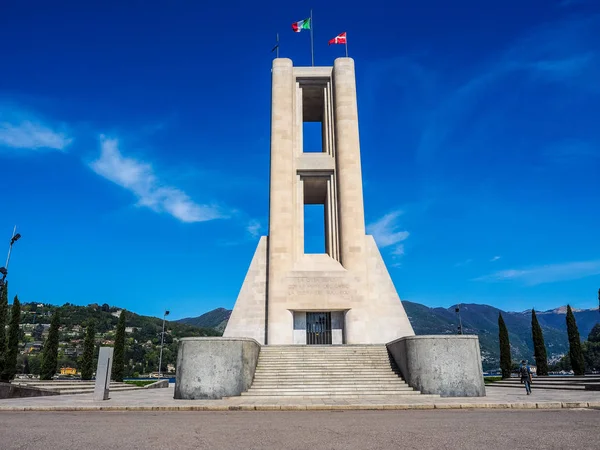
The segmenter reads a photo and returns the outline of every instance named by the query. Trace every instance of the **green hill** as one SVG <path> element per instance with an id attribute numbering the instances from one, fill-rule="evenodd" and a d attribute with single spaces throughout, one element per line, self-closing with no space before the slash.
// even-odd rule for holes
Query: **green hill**
<path id="1" fill-rule="evenodd" d="M 20 365 L 26 362 L 33 374 L 37 373 L 41 357 L 37 343 L 44 340 L 47 329 L 43 324 L 49 324 L 52 315 L 58 310 L 61 318 L 59 357 L 59 367 L 78 367 L 79 361 L 82 352 L 85 327 L 92 318 L 96 324 L 96 346 L 105 345 L 112 345 L 119 316 L 121 309 L 114 306 L 93 304 L 86 306 L 77 306 L 68 303 L 62 306 L 32 303 L 22 304 L 22 330 L 21 341 L 25 354 L 20 356 Z M 128 310 L 126 324 L 127 329 L 126 340 L 126 376 L 151 373 L 158 370 L 162 325 L 162 318 L 139 315 Z M 162 365 L 162 371 L 166 373 L 168 365 L 176 363 L 178 340 L 183 337 L 206 336 L 220 336 L 221 332 L 212 327 L 199 327 L 173 321 L 166 321 Z"/>
<path id="2" fill-rule="evenodd" d="M 186 318 L 176 321 L 179 323 L 200 327 L 211 327 L 223 332 L 232 311 L 224 308 L 218 308 L 195 318 Z"/>
<path id="3" fill-rule="evenodd" d="M 531 310 L 523 312 L 507 312 L 491 306 L 475 304 L 461 304 L 460 312 L 464 334 L 475 334 L 479 336 L 484 370 L 496 369 L 499 365 L 498 328 L 498 315 L 501 311 L 509 331 L 512 356 L 515 361 L 522 359 L 533 361 L 533 346 L 531 334 Z M 458 330 L 458 320 L 454 306 L 447 308 L 432 308 L 413 302 L 403 301 L 406 312 L 417 335 L 434 334 L 456 334 Z M 538 319 L 543 330 L 550 361 L 556 361 L 568 351 L 568 343 L 565 318 L 566 310 L 562 307 L 554 310 L 538 312 Z M 197 317 L 181 319 L 177 322 L 198 326 L 213 327 L 222 333 L 232 310 L 219 308 Z M 597 310 L 583 310 L 574 312 L 582 339 L 586 339 L 593 326 L 600 318 Z"/>

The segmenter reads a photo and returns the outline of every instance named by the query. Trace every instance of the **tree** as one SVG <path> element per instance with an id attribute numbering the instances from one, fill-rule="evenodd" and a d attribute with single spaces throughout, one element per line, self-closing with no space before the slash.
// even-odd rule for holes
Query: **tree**
<path id="1" fill-rule="evenodd" d="M 22 373 L 25 374 L 29 374 L 30 372 L 29 359 L 26 355 L 26 357 L 24 357 L 22 367 Z"/>
<path id="2" fill-rule="evenodd" d="M 594 343 L 600 343 L 600 323 L 597 323 L 592 329 L 589 334 L 588 337 L 588 341 Z"/>
<path id="3" fill-rule="evenodd" d="M 569 354 L 574 375 L 584 375 L 585 371 L 585 365 L 583 353 L 582 351 L 580 337 L 574 314 L 573 313 L 570 305 L 567 305 L 567 313 L 566 318 L 569 346 Z"/>
<path id="4" fill-rule="evenodd" d="M 17 296 L 15 296 L 11 310 L 11 318 L 8 335 L 7 349 L 5 355 L 4 369 L 0 377 L 2 381 L 9 381 L 13 379 L 17 371 L 17 361 L 19 341 L 19 328 L 21 317 L 21 306 Z"/>
<path id="5" fill-rule="evenodd" d="M 536 316 L 535 310 L 532 309 L 532 334 L 534 349 L 534 353 L 537 369 L 537 375 L 546 376 L 548 375 L 547 353 L 544 340 L 543 333 Z"/>
<path id="6" fill-rule="evenodd" d="M 6 338 L 5 329 L 6 319 L 8 307 L 8 285 L 6 282 L 4 285 L 0 285 L 0 351 L 0 374 L 4 371 L 6 352 Z"/>
<path id="7" fill-rule="evenodd" d="M 125 353 L 125 333 L 126 315 L 126 311 L 122 309 L 117 326 L 114 347 L 112 371 L 112 380 L 115 381 L 122 382 L 124 375 Z"/>
<path id="8" fill-rule="evenodd" d="M 28 373 L 35 375 L 39 375 L 41 370 L 41 356 L 33 355 L 28 358 L 29 367 L 29 371 Z"/>
<path id="9" fill-rule="evenodd" d="M 42 357 L 42 362 L 40 372 L 40 380 L 51 380 L 55 374 L 57 369 L 58 355 L 59 337 L 60 317 L 58 309 L 56 309 L 52 317 L 48 336 L 44 345 Z"/>
<path id="10" fill-rule="evenodd" d="M 600 323 L 597 323 L 590 332 L 588 336 L 588 341 L 583 344 L 583 351 L 586 367 L 590 370 L 595 371 L 600 370 Z"/>
<path id="11" fill-rule="evenodd" d="M 80 368 L 81 372 L 81 376 L 82 380 L 91 380 L 93 373 L 93 365 L 95 345 L 95 322 L 91 319 L 87 327 L 81 364 Z"/>
<path id="12" fill-rule="evenodd" d="M 501 313 L 499 313 L 498 323 L 499 329 L 500 360 L 500 366 L 502 374 L 502 378 L 510 378 L 511 374 L 511 358 L 509 337 L 507 328 L 504 321 Z"/>

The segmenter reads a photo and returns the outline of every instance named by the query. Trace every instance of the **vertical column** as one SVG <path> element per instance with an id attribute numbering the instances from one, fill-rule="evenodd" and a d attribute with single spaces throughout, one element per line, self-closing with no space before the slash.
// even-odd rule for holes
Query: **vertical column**
<path id="1" fill-rule="evenodd" d="M 334 85 L 334 118 L 336 143 L 335 147 L 338 187 L 340 235 L 341 239 L 341 261 L 343 266 L 349 270 L 357 271 L 359 276 L 365 269 L 365 227 L 359 137 L 354 61 L 350 58 L 337 58 L 334 63 L 333 79 Z"/>
<path id="2" fill-rule="evenodd" d="M 268 309 L 267 317 L 268 323 L 267 343 L 276 342 L 287 332 L 291 337 L 293 325 L 285 323 L 285 309 L 286 291 L 280 280 L 285 273 L 291 269 L 294 250 L 295 204 L 294 199 L 294 104 L 295 86 L 292 60 L 285 58 L 278 58 L 273 61 L 272 74 L 271 139 L 270 194 L 268 276 L 268 291 L 267 295 Z M 290 323 L 292 314 L 288 314 Z"/>

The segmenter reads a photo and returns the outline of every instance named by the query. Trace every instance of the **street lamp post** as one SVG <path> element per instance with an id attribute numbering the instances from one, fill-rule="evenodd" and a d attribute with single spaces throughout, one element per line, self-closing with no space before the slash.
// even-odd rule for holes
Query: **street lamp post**
<path id="1" fill-rule="evenodd" d="M 8 253 L 6 263 L 4 267 L 0 267 L 0 273 L 2 276 L 0 279 L 0 297 L 3 292 L 2 292 L 6 285 L 6 279 L 8 272 L 8 268 L 13 244 L 21 238 L 20 234 L 16 232 L 16 224 L 13 230 L 13 234 L 10 241 Z"/>
<path id="2" fill-rule="evenodd" d="M 463 333 L 461 316 L 460 315 L 460 304 L 459 304 L 455 307 L 455 311 L 457 315 L 459 323 L 458 328 L 458 332 L 461 336 Z"/>
<path id="3" fill-rule="evenodd" d="M 161 377 L 161 373 L 162 359 L 163 350 L 164 338 L 165 326 L 166 316 L 168 316 L 170 312 L 171 311 L 165 310 L 163 317 L 163 321 L 161 337 L 161 343 L 159 361 L 159 374 L 158 378 L 160 381 Z"/>

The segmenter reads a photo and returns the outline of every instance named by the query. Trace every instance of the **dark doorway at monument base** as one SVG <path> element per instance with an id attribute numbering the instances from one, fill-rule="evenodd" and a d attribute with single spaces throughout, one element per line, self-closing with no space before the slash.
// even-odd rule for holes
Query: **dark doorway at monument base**
<path id="1" fill-rule="evenodd" d="M 306 341 L 307 345 L 332 345 L 331 312 L 306 312 Z"/>

